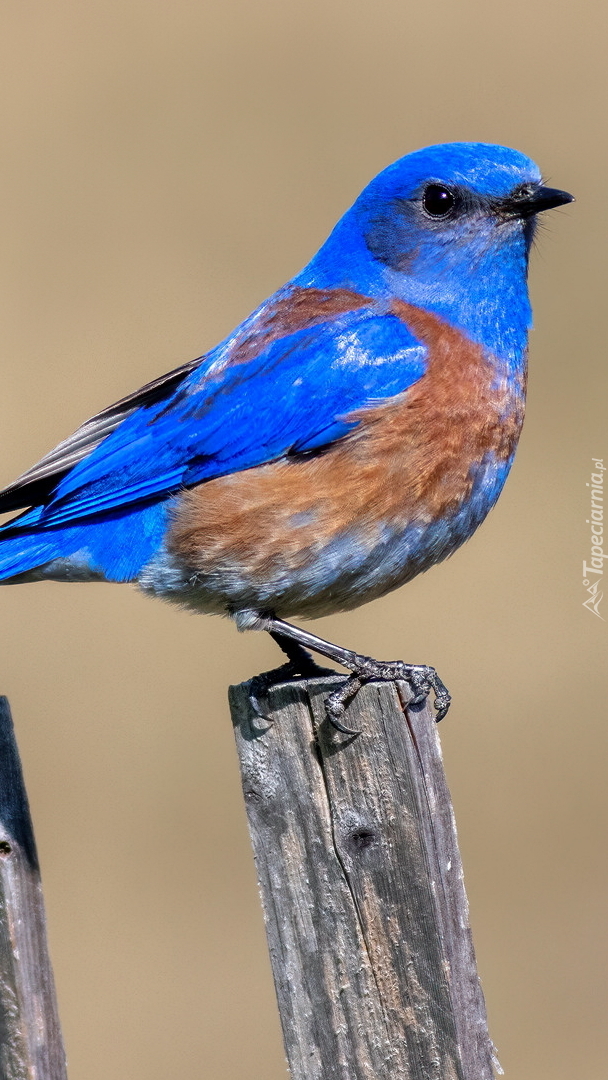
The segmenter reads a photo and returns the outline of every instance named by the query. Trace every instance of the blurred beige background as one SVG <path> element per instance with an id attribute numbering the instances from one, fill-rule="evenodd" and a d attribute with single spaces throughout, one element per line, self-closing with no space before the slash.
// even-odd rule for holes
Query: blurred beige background
<path id="1" fill-rule="evenodd" d="M 588 555 L 587 490 L 592 455 L 608 458 L 606 322 L 608 15 L 604 4 L 529 2 L 346 0 L 86 0 L 2 0 L 0 23 L 0 481 L 6 484 L 96 410 L 215 343 L 308 259 L 365 183 L 387 163 L 420 145 L 461 138 L 510 144 L 535 157 L 552 184 L 574 191 L 578 204 L 548 216 L 530 270 L 537 327 L 532 338 L 529 414 L 516 465 L 498 508 L 463 552 L 403 590 L 354 613 L 318 622 L 318 631 L 373 655 L 436 663 L 456 699 L 441 733 L 459 827 L 477 951 L 495 1041 L 509 1080 L 606 1080 L 606 623 L 583 608 L 582 559 Z M 10 696 L 35 820 L 71 1079 L 204 1077 L 208 1080 L 280 1080 L 284 1063 L 226 701 L 227 685 L 277 663 L 277 650 L 263 635 L 241 635 L 219 619 L 187 616 L 121 587 L 44 584 L 1 590 L 0 691 Z"/>

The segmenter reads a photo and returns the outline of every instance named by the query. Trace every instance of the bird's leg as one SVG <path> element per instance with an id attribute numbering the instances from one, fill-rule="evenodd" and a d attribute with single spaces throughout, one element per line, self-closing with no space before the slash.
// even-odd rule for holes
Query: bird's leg
<path id="1" fill-rule="evenodd" d="M 267 693 L 271 686 L 279 682 L 285 682 L 299 677 L 308 678 L 337 674 L 334 670 L 320 666 L 302 645 L 281 633 L 269 630 L 270 635 L 288 657 L 288 661 L 279 667 L 254 677 L 251 681 L 249 697 L 255 713 L 261 718 L 266 719 L 260 701 Z"/>
<path id="2" fill-rule="evenodd" d="M 275 631 L 269 630 L 270 635 L 288 657 L 289 662 L 294 668 L 294 674 L 304 677 L 310 677 L 336 674 L 334 670 L 320 666 L 306 649 L 294 639 Z"/>
<path id="3" fill-rule="evenodd" d="M 408 683 L 414 695 L 410 704 L 421 704 L 432 690 L 435 695 L 436 722 L 442 720 L 447 713 L 451 700 L 450 694 L 432 666 L 407 664 L 401 661 L 378 661 L 327 641 L 301 628 L 272 616 L 260 617 L 257 627 L 268 631 L 288 654 L 288 650 L 280 639 L 288 639 L 299 646 L 303 652 L 308 648 L 340 664 L 353 673 L 340 689 L 329 695 L 325 703 L 328 717 L 333 726 L 347 734 L 357 734 L 341 725 L 341 719 L 348 703 L 364 683 L 371 680 L 402 680 Z"/>

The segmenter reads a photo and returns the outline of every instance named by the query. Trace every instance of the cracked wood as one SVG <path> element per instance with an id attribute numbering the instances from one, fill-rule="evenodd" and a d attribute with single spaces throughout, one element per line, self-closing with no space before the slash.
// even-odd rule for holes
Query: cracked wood
<path id="1" fill-rule="evenodd" d="M 337 680 L 325 678 L 275 686 L 268 696 L 268 723 L 253 715 L 247 684 L 231 688 L 230 697 L 249 825 L 263 902 L 269 947 L 289 1066 L 295 1080 L 493 1080 L 493 1054 L 468 924 L 468 910 L 450 800 L 444 776 L 436 727 L 429 707 L 405 710 L 408 692 L 406 685 L 372 683 L 362 689 L 349 707 L 348 722 L 363 733 L 357 738 L 344 737 L 326 724 L 323 701 Z"/>

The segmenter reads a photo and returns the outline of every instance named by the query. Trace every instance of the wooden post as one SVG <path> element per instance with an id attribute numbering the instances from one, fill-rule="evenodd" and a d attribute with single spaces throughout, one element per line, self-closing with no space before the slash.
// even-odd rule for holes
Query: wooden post
<path id="1" fill-rule="evenodd" d="M 15 741 L 9 705 L 6 697 L 0 697 L 0 1080 L 67 1080 L 66 1066 L 56 1002 L 53 976 L 47 948 L 44 907 L 35 842 L 17 746 Z"/>
<path id="2" fill-rule="evenodd" d="M 279 685 L 268 694 L 268 724 L 254 715 L 247 683 L 231 688 L 230 697 L 247 812 L 263 903 L 271 959 L 291 1080 L 492 1080 L 496 1062 L 487 1030 L 485 1005 L 476 970 L 453 813 L 443 771 L 437 729 L 429 706 L 405 708 L 410 694 L 405 684 L 371 683 L 362 689 L 349 707 L 345 722 L 362 732 L 355 738 L 341 735 L 327 723 L 323 701 L 337 681 L 329 677 Z"/>

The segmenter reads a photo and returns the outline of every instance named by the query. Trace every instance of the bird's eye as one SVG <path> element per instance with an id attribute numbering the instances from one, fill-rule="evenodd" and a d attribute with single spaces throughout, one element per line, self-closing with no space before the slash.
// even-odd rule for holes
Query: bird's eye
<path id="1" fill-rule="evenodd" d="M 423 195 L 423 206 L 426 213 L 433 217 L 444 217 L 448 215 L 455 206 L 456 200 L 454 193 L 448 188 L 438 184 L 429 184 L 426 188 Z"/>

